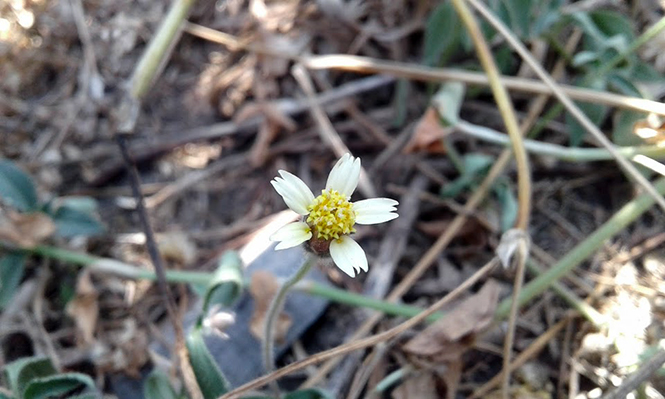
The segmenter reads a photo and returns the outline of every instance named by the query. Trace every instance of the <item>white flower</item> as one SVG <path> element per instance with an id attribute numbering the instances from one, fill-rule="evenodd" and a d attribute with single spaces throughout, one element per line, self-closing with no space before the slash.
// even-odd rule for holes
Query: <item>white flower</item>
<path id="1" fill-rule="evenodd" d="M 385 198 L 374 198 L 350 203 L 350 198 L 358 183 L 361 169 L 360 160 L 347 153 L 340 158 L 329 174 L 325 188 L 317 198 L 303 181 L 289 172 L 279 170 L 279 176 L 270 182 L 290 209 L 303 216 L 302 221 L 294 222 L 283 227 L 271 236 L 270 240 L 279 242 L 275 249 L 279 250 L 293 247 L 308 241 L 310 249 L 318 254 L 330 254 L 335 264 L 344 272 L 353 278 L 359 270 L 368 271 L 368 263 L 364 250 L 349 235 L 355 232 L 354 226 L 356 223 L 365 225 L 383 223 L 399 217 L 396 211 L 397 200 Z"/>

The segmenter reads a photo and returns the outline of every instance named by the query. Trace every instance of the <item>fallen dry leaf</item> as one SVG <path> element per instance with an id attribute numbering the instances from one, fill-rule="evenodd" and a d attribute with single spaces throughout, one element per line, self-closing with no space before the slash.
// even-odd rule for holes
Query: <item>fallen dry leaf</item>
<path id="1" fill-rule="evenodd" d="M 453 361 L 459 358 L 463 352 L 467 350 L 473 342 L 477 333 L 488 327 L 493 320 L 501 288 L 495 280 L 489 280 L 480 291 L 465 300 L 446 316 L 428 327 L 405 344 L 403 350 L 410 354 L 428 358 L 436 362 Z"/>
<path id="2" fill-rule="evenodd" d="M 262 341 L 265 321 L 270 304 L 279 289 L 279 285 L 274 275 L 266 271 L 257 271 L 252 276 L 250 284 L 250 293 L 254 299 L 255 303 L 254 310 L 250 322 L 250 330 L 253 335 Z M 282 312 L 277 318 L 274 327 L 274 339 L 277 344 L 283 342 L 292 323 L 291 318 L 286 314 Z"/>
<path id="3" fill-rule="evenodd" d="M 297 125 L 295 121 L 272 104 L 265 102 L 258 102 L 249 104 L 240 109 L 234 118 L 234 122 L 241 123 L 256 116 L 264 116 L 265 118 L 261 124 L 258 133 L 250 151 L 250 163 L 256 167 L 263 165 L 267 158 L 270 144 L 274 141 L 280 131 L 285 130 L 289 132 L 295 131 Z"/>
<path id="4" fill-rule="evenodd" d="M 269 121 L 264 121 L 260 127 L 254 143 L 251 148 L 249 157 L 250 163 L 253 167 L 260 167 L 266 162 L 269 152 L 269 147 L 273 140 L 276 138 L 280 127 Z"/>
<path id="5" fill-rule="evenodd" d="M 451 132 L 451 129 L 443 126 L 440 121 L 438 112 L 430 106 L 415 127 L 414 132 L 410 140 L 404 148 L 404 153 L 424 152 L 438 154 L 445 154 L 446 150 L 442 140 L 445 137 Z"/>
<path id="6" fill-rule="evenodd" d="M 73 319 L 79 332 L 84 344 L 88 345 L 94 343 L 94 335 L 99 314 L 98 293 L 91 280 L 89 269 L 86 269 L 79 275 L 76 288 L 76 293 L 74 299 L 67 304 L 66 311 L 69 316 Z"/>
<path id="7" fill-rule="evenodd" d="M 469 218 L 465 224 L 460 229 L 457 234 L 457 239 L 463 241 L 465 245 L 476 247 L 484 247 L 487 243 L 488 238 L 487 233 L 487 228 L 476 218 Z M 426 234 L 432 237 L 438 237 L 448 229 L 453 219 L 439 219 L 416 223 L 417 228 Z"/>
<path id="8" fill-rule="evenodd" d="M 53 221 L 49 216 L 42 212 L 24 213 L 8 212 L 7 217 L 0 229 L 0 239 L 8 241 L 12 244 L 21 247 L 33 247 L 42 242 L 49 237 L 55 232 L 56 227 Z"/>
<path id="9" fill-rule="evenodd" d="M 164 259 L 174 262 L 181 266 L 191 265 L 195 261 L 198 254 L 198 250 L 192 239 L 184 233 L 180 231 L 172 231 L 157 235 L 157 239 L 156 239 L 159 250 Z"/>
<path id="10" fill-rule="evenodd" d="M 428 372 L 424 372 L 422 373 L 407 379 L 393 391 L 391 395 L 393 399 L 410 399 L 414 398 L 423 399 L 437 399 L 442 397 L 437 388 L 437 380 L 436 376 Z"/>
<path id="11" fill-rule="evenodd" d="M 485 329 L 492 323 L 501 288 L 495 280 L 489 280 L 478 293 L 467 298 L 445 317 L 431 325 L 414 337 L 403 346 L 403 350 L 411 356 L 410 360 L 420 367 L 428 367 L 427 374 L 432 381 L 439 381 L 444 390 L 446 399 L 454 399 L 463 369 L 462 356 L 473 344 L 477 334 Z M 418 383 L 425 387 L 429 380 L 424 380 Z M 402 397 L 420 397 L 419 395 L 408 395 Z M 443 397 L 439 395 L 422 397 Z"/>

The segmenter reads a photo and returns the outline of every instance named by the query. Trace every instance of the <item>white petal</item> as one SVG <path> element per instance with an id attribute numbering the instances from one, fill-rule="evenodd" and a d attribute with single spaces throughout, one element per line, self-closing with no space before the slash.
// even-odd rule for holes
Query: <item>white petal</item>
<path id="1" fill-rule="evenodd" d="M 333 189 L 337 190 L 337 187 L 339 187 L 340 169 L 344 166 L 351 156 L 350 154 L 346 153 L 339 159 L 333 167 L 330 172 L 327 180 L 325 189 L 328 190 L 332 188 Z"/>
<path id="2" fill-rule="evenodd" d="M 396 213 L 383 213 L 381 214 L 373 214 L 358 216 L 355 221 L 358 224 L 364 225 L 368 225 L 384 223 L 397 218 L 399 215 Z"/>
<path id="3" fill-rule="evenodd" d="M 399 203 L 394 200 L 386 198 L 374 198 L 360 201 L 353 203 L 353 208 L 356 213 L 356 223 L 365 225 L 383 223 L 398 217 L 395 206 Z"/>
<path id="4" fill-rule="evenodd" d="M 373 198 L 359 201 L 353 203 L 354 210 L 357 212 L 363 210 L 377 208 L 393 208 L 400 203 L 397 201 L 392 199 L 386 198 Z"/>
<path id="5" fill-rule="evenodd" d="M 278 170 L 279 173 L 284 179 L 287 182 L 298 192 L 300 199 L 303 203 L 311 204 L 315 197 L 310 189 L 301 179 L 294 175 L 288 172 L 283 170 Z"/>
<path id="6" fill-rule="evenodd" d="M 366 272 L 368 269 L 368 262 L 364 251 L 358 243 L 348 236 L 343 236 L 338 240 L 333 240 L 330 245 L 330 254 L 335 264 L 345 273 L 351 277 L 355 277 L 357 271 L 362 270 Z"/>
<path id="7" fill-rule="evenodd" d="M 282 177 L 276 177 L 271 183 L 277 192 L 281 195 L 288 207 L 298 214 L 304 215 L 308 214 L 307 207 L 313 201 L 314 197 L 311 191 L 302 180 L 286 171 L 280 170 L 279 172 Z"/>
<path id="8" fill-rule="evenodd" d="M 294 247 L 310 239 L 312 236 L 311 230 L 307 224 L 303 222 L 293 222 L 281 228 L 270 237 L 270 241 L 278 241 L 279 243 L 275 248 L 275 250 L 279 250 Z"/>
<path id="9" fill-rule="evenodd" d="M 331 170 L 326 185 L 326 190 L 332 189 L 337 191 L 347 197 L 350 197 L 357 186 L 359 178 L 361 166 L 360 158 L 355 158 L 347 153 L 342 156 Z"/>
<path id="10" fill-rule="evenodd" d="M 348 174 L 345 177 L 344 186 L 340 192 L 347 197 L 351 196 L 355 190 L 358 184 L 361 170 L 361 162 L 360 158 L 356 158 L 349 166 Z"/>

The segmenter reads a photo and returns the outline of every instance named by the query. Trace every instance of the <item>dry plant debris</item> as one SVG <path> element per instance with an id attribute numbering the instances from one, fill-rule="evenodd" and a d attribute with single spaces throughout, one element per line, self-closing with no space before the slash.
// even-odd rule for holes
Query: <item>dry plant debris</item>
<path id="1" fill-rule="evenodd" d="M 415 76 L 425 65 L 475 69 L 475 57 L 450 4 L 405 0 L 388 2 L 345 0 L 233 0 L 196 3 L 188 22 L 232 35 L 235 45 L 220 45 L 184 32 L 145 101 L 130 145 L 137 157 L 160 250 L 171 270 L 210 270 L 223 250 L 239 248 L 283 206 L 268 182 L 278 169 L 291 169 L 313 186 L 321 186 L 335 155 L 320 138 L 317 122 L 307 114 L 309 106 L 292 70 L 294 56 L 345 54 L 399 62 Z M 60 237 L 53 219 L 40 209 L 22 213 L 0 200 L 0 260 L 8 250 L 46 244 L 112 258 L 148 269 L 149 265 L 126 177 L 118 168 L 118 151 L 113 141 L 122 92 L 141 54 L 172 1 L 13 0 L 0 3 L 0 158 L 12 160 L 34 178 L 42 204 L 84 195 L 96 199 L 107 233 L 99 237 Z M 543 351 L 515 373 L 510 397 L 597 399 L 622 383 L 665 342 L 665 257 L 656 239 L 662 232 L 663 214 L 654 210 L 617 236 L 561 283 L 602 313 L 609 322 L 598 330 L 579 317 L 571 319 L 568 334 L 556 334 Z M 462 174 L 452 157 L 479 154 L 493 160 L 501 148 L 454 132 L 443 124 L 430 97 L 437 85 L 387 79 L 369 89 L 360 88 L 366 81 L 355 73 L 328 68 L 307 71 L 334 133 L 354 155 L 362 155 L 373 186 L 384 196 L 388 187 L 408 187 L 417 174 L 429 178 L 414 224 L 407 232 L 406 246 L 389 279 L 397 284 L 445 231 L 481 179 L 471 179 L 450 199 L 437 196 Z M 100 388 L 112 394 L 102 381 L 117 371 L 139 377 L 143 368 L 157 362 L 145 348 L 161 338 L 165 311 L 153 283 L 92 274 L 45 257 L 29 257 L 17 284 L 17 295 L 0 313 L 0 367 L 18 355 L 51 355 L 67 370 L 81 370 L 97 378 Z M 663 17 L 663 2 L 562 1 L 562 30 L 541 35 L 553 26 L 534 11 L 523 21 L 512 0 L 499 3 L 512 31 L 529 46 L 544 68 L 563 62 L 559 83 L 600 89 L 598 102 L 582 105 L 597 126 L 620 144 L 662 145 L 665 130 L 661 116 L 640 111 L 627 116 L 605 105 L 601 92 L 614 92 L 626 96 L 664 100 L 663 81 L 639 82 L 631 69 L 663 75 L 665 68 L 662 31 L 615 68 L 604 82 L 594 81 L 594 71 Z M 411 333 L 404 345 L 389 346 L 367 385 L 356 394 L 367 394 L 389 374 L 400 368 L 411 369 L 400 383 L 382 392 L 383 397 L 465 397 L 500 371 L 502 331 L 492 323 L 501 287 L 510 287 L 511 274 L 497 271 L 482 289 L 449 309 L 448 318 Z M 614 163 L 568 163 L 542 156 L 533 156 L 534 204 L 531 227 L 532 241 L 557 259 L 586 237 L 634 194 Z M 495 254 L 502 216 L 508 212 L 515 172 L 509 168 L 501 184 L 455 235 L 455 239 L 401 300 L 424 308 L 454 288 Z M 544 294 L 521 311 L 513 351 L 520 352 L 569 313 L 570 307 L 553 294 Z M 363 320 L 344 305 L 332 305 L 325 317 L 301 338 L 309 354 L 334 346 Z M 499 130 L 504 126 L 486 89 L 469 83 L 458 116 L 466 122 Z M 574 131 L 551 100 L 531 131 L 540 140 L 567 146 Z M 251 330 L 259 338 L 268 305 L 278 283 L 272 275 L 257 273 L 247 287 L 257 302 Z M 502 73 L 526 85 L 532 73 L 497 35 L 488 40 Z M 371 261 L 381 258 L 377 250 L 385 229 L 369 228 L 357 231 Z M 639 387 L 641 398 L 662 398 L 665 382 L 661 369 Z M 534 105 L 532 95 L 514 91 L 510 95 L 520 116 L 530 115 Z M 193 303 L 194 291 L 181 284 L 173 291 L 183 313 Z M 331 274 L 347 290 L 362 292 L 364 280 L 349 281 Z M 583 36 L 572 52 L 560 47 L 575 31 Z M 276 337 L 286 334 L 291 320 L 281 314 Z M 585 135 L 577 137 L 581 150 L 594 146 Z M 339 368 L 340 380 L 350 380 L 355 370 Z M 329 381 L 343 397 L 348 387 Z M 0 275 L 11 282 L 10 265 Z M 43 270 L 50 271 L 51 279 L 43 283 Z M 336 101 L 322 101 L 335 92 Z M 539 369 L 534 378 L 528 367 Z"/>

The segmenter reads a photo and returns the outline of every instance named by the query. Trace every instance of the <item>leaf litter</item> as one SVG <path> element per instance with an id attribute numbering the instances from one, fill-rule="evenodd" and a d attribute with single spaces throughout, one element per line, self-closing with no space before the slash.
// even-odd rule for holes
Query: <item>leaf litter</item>
<path id="1" fill-rule="evenodd" d="M 183 34 L 162 76 L 156 81 L 138 123 L 134 149 L 145 151 L 140 170 L 146 192 L 153 192 L 228 155 L 244 155 L 248 161 L 242 168 L 218 172 L 150 210 L 157 231 L 167 233 L 160 247 L 171 269 L 205 269 L 224 248 L 237 248 L 247 241 L 246 228 L 280 210 L 279 200 L 266 184 L 276 169 L 303 170 L 307 178 L 323 184 L 324 171 L 334 157 L 315 135 L 312 121 L 304 114 L 282 115 L 269 104 L 276 99 L 296 101 L 301 95 L 290 74 L 291 60 L 224 47 Z M 93 239 L 54 239 L 52 222 L 44 213 L 16 213 L 4 204 L 0 210 L 0 240 L 23 248 L 46 243 L 108 256 L 143 267 L 151 267 L 141 243 L 122 241 L 140 235 L 134 216 L 116 204 L 129 195 L 123 174 L 109 175 L 104 166 L 116 160 L 113 113 L 123 86 L 144 47 L 164 15 L 170 1 L 110 3 L 106 0 L 82 4 L 103 91 L 81 93 L 86 56 L 68 1 L 14 1 L 0 5 L 0 28 L 0 153 L 33 173 L 41 193 L 53 198 L 63 195 L 90 195 L 98 199 L 108 235 Z M 188 20 L 231 34 L 244 41 L 289 54 L 355 54 L 404 62 L 423 60 L 421 35 L 435 4 L 403 0 L 386 3 L 367 1 L 235 1 L 197 4 Z M 591 302 L 614 321 L 606 330 L 593 331 L 579 319 L 570 343 L 577 368 L 570 367 L 555 348 L 562 339 L 554 340 L 548 353 L 536 360 L 550 369 L 550 378 L 584 399 L 621 382 L 663 338 L 662 255 L 659 250 L 645 250 L 631 263 L 614 264 L 612 260 L 659 233 L 660 216 L 652 214 L 653 222 L 646 220 L 611 243 L 578 274 L 602 293 Z M 94 276 L 39 259 L 29 260 L 23 283 L 33 281 L 37 267 L 57 268 L 59 279 L 49 293 L 49 312 L 45 324 L 68 368 L 91 362 L 99 376 L 120 371 L 136 375 L 151 362 L 146 344 L 159 338 L 164 310 L 153 284 Z M 369 166 L 384 150 L 399 154 L 370 177 L 383 185 L 408 186 L 414 158 L 451 182 L 458 177 L 445 155 L 449 152 L 441 140 L 449 136 L 426 91 L 417 84 L 407 82 L 409 95 L 400 102 L 398 90 L 389 86 L 353 98 L 361 115 L 354 116 L 338 104 L 332 104 L 331 120 L 347 146 Z M 469 393 L 469 386 L 499 372 L 499 356 L 487 348 L 502 342 L 483 332 L 490 320 L 492 291 L 469 309 L 466 301 L 449 310 L 456 323 L 426 327 L 388 357 L 408 355 L 403 365 L 418 367 L 418 371 L 391 392 L 394 397 L 437 397 Z M 540 203 L 533 213 L 532 240 L 558 258 L 571 247 L 570 223 L 583 238 L 626 199 L 627 192 L 613 166 L 600 167 L 610 180 L 600 180 L 596 165 L 543 164 L 534 158 L 535 197 Z M 493 256 L 498 234 L 474 218 L 442 255 L 451 266 L 465 272 Z M 421 203 L 420 216 L 395 276 L 403 276 L 449 225 L 455 214 L 443 206 Z M 520 315 L 515 350 L 520 350 L 569 308 L 549 295 L 532 304 Z M 172 133 L 185 137 L 194 129 L 209 129 L 221 122 L 240 122 L 255 115 L 266 116 L 258 131 L 234 131 L 176 148 L 160 146 L 160 139 Z M 348 313 L 343 305 L 334 305 L 318 325 L 302 338 L 310 354 L 338 343 L 346 333 L 344 319 L 333 316 Z M 486 93 L 470 87 L 458 113 L 463 120 L 502 129 L 501 120 L 467 104 L 493 105 Z M 252 332 L 257 335 L 276 283 L 272 276 L 259 276 L 250 288 L 259 299 Z M 394 142 L 410 123 L 415 129 L 407 146 L 386 149 L 360 121 L 370 121 Z M 314 72 L 319 92 L 357 80 L 354 74 L 331 70 Z M 636 121 L 629 134 L 662 141 L 662 122 L 650 117 Z M 450 284 L 437 284 L 444 288 L 407 294 L 404 301 L 424 307 L 454 287 Z M 454 151 L 495 155 L 497 148 L 455 136 Z M 645 28 L 661 18 L 662 8 L 645 3 L 635 7 L 636 18 Z M 661 38 L 639 50 L 662 72 Z M 383 231 L 370 229 L 362 232 L 371 256 Z M 445 54 L 452 67 L 473 61 L 473 55 Z M 559 129 L 544 129 L 544 139 L 566 142 Z M 477 215 L 492 219 L 496 206 L 490 200 Z M 526 113 L 530 97 L 514 94 L 515 104 Z M 432 270 L 420 282 L 436 281 L 447 276 Z M 529 397 L 521 389 L 528 384 L 518 381 L 513 397 Z M 453 200 L 463 202 L 473 187 L 457 192 Z M 280 316 L 280 334 L 289 329 L 288 316 Z M 178 291 L 178 300 L 184 306 L 190 293 Z M 663 387 L 665 383 L 654 376 L 650 384 Z M 437 194 L 441 187 L 433 183 L 428 190 Z M 226 228 L 223 240 L 212 233 Z M 508 281 L 510 277 L 498 272 L 495 278 Z M 361 282 L 354 281 L 351 289 L 361 290 Z M 389 361 L 386 374 L 397 366 Z M 566 385 L 577 377 L 578 387 Z M 405 125 L 395 122 L 400 113 Z"/>

